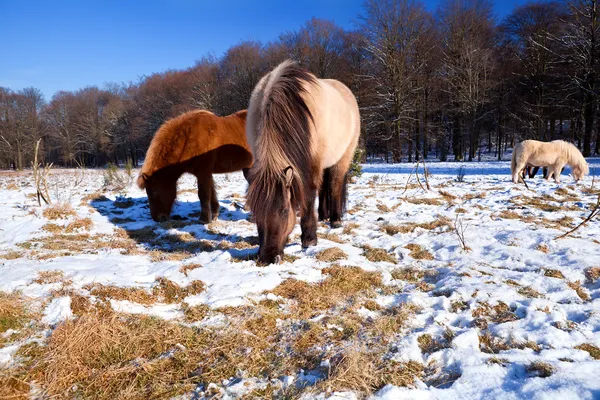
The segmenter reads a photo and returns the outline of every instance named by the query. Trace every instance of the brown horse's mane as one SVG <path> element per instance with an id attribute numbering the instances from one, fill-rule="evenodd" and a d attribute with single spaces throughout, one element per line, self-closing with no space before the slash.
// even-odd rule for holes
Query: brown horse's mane
<path id="1" fill-rule="evenodd" d="M 315 76 L 291 61 L 286 61 L 264 78 L 264 86 L 258 90 L 263 97 L 257 101 L 259 105 L 255 119 L 256 137 L 254 147 L 255 166 L 250 170 L 247 202 L 257 218 L 268 217 L 275 205 L 282 201 L 282 194 L 285 184 L 285 169 L 292 167 L 293 177 L 291 184 L 291 203 L 296 210 L 302 202 L 312 175 L 311 138 L 311 124 L 314 120 L 303 96 L 308 95 L 306 85 L 314 85 L 317 81 Z"/>
<path id="2" fill-rule="evenodd" d="M 239 111 L 226 117 L 220 117 L 206 110 L 193 110 L 180 115 L 165 122 L 157 131 L 152 140 L 137 181 L 138 186 L 143 189 L 148 178 L 158 171 L 166 167 L 186 162 L 197 156 L 208 152 L 226 144 L 235 144 L 247 148 L 245 141 L 245 133 L 226 135 L 213 133 L 213 131 L 221 131 L 224 125 L 228 126 L 226 131 L 236 132 L 244 130 L 244 122 L 238 123 L 232 123 L 232 117 L 245 119 L 246 110 Z M 205 140 L 198 140 L 200 133 Z"/>

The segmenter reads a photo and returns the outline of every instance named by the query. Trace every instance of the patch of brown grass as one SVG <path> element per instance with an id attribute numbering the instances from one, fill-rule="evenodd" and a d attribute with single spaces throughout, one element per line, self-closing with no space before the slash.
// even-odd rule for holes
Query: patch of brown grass
<path id="1" fill-rule="evenodd" d="M 534 289 L 530 286 L 525 286 L 527 287 L 521 287 L 516 291 L 520 294 L 526 297 L 531 298 L 541 298 L 545 297 L 541 293 Z"/>
<path id="2" fill-rule="evenodd" d="M 535 197 L 531 197 L 520 195 L 521 196 L 516 196 L 510 199 L 511 202 L 517 205 L 536 208 L 546 212 L 556 212 L 561 210 L 566 211 L 572 211 L 579 210 L 579 208 L 575 206 L 559 205 L 550 204 L 550 202 L 557 203 L 562 203 L 557 199 L 548 195 L 544 195 Z"/>
<path id="3" fill-rule="evenodd" d="M 426 249 L 420 245 L 415 243 L 410 243 L 405 246 L 405 248 L 410 250 L 410 254 L 409 254 L 413 259 L 424 260 L 433 260 L 434 258 L 432 254 Z"/>
<path id="4" fill-rule="evenodd" d="M 184 318 L 186 322 L 195 322 L 200 321 L 210 312 L 210 307 L 205 304 L 200 304 L 195 306 L 191 306 L 183 302 L 182 309 L 184 313 Z"/>
<path id="5" fill-rule="evenodd" d="M 544 274 L 545 276 L 560 279 L 565 279 L 565 278 L 561 271 L 554 269 L 545 269 Z"/>
<path id="6" fill-rule="evenodd" d="M 429 334 L 424 334 L 417 337 L 417 341 L 422 352 L 430 354 L 442 349 L 450 346 L 447 340 L 441 340 L 435 339 Z"/>
<path id="7" fill-rule="evenodd" d="M 418 362 L 412 361 L 401 363 L 391 360 L 383 359 L 380 354 L 373 354 L 366 349 L 355 349 L 351 347 L 332 361 L 326 381 L 319 384 L 319 389 L 331 392 L 350 390 L 368 394 L 380 389 L 387 384 L 398 386 L 412 386 L 416 379 L 422 379 L 424 372 L 424 366 Z"/>
<path id="8" fill-rule="evenodd" d="M 71 216 L 77 215 L 72 207 L 69 203 L 55 203 L 57 204 L 50 205 L 45 208 L 42 213 L 44 217 L 51 220 L 62 219 L 66 219 Z"/>
<path id="9" fill-rule="evenodd" d="M 92 219 L 88 218 L 79 218 L 74 221 L 68 224 L 65 228 L 65 232 L 67 233 L 71 233 L 77 230 L 90 230 L 93 225 Z"/>
<path id="10" fill-rule="evenodd" d="M 588 268 L 585 270 L 586 282 L 592 284 L 596 282 L 600 279 L 600 267 L 590 267 L 592 268 Z"/>
<path id="11" fill-rule="evenodd" d="M 321 251 L 315 254 L 315 258 L 319 261 L 324 262 L 333 262 L 341 260 L 347 259 L 347 254 L 341 249 L 337 247 L 331 247 L 333 248 L 328 248 Z"/>
<path id="12" fill-rule="evenodd" d="M 57 270 L 51 270 L 47 271 L 42 271 L 38 272 L 37 276 L 32 282 L 40 285 L 47 284 L 51 284 L 59 282 L 64 280 L 64 272 Z"/>
<path id="13" fill-rule="evenodd" d="M 468 201 L 474 199 L 481 199 L 486 198 L 486 192 L 481 192 L 477 193 L 468 193 L 463 196 L 463 200 L 466 201 Z"/>
<path id="14" fill-rule="evenodd" d="M 344 225 L 342 233 L 348 235 L 353 233 L 353 230 L 358 228 L 361 226 L 357 223 L 353 222 L 346 222 Z"/>
<path id="15" fill-rule="evenodd" d="M 366 271 L 358 267 L 344 267 L 337 265 L 322 269 L 323 274 L 327 275 L 326 279 L 316 284 L 312 284 L 294 279 L 287 279 L 271 291 L 282 297 L 297 301 L 296 307 L 300 315 L 306 316 L 348 301 L 350 297 L 360 295 L 366 296 L 373 295 L 375 289 L 383 287 L 382 279 L 380 273 Z"/>
<path id="16" fill-rule="evenodd" d="M 47 224 L 43 225 L 41 229 L 46 232 L 53 233 L 59 233 L 63 231 L 64 227 L 53 223 L 45 223 Z"/>
<path id="17" fill-rule="evenodd" d="M 592 358 L 596 360 L 600 360 L 600 348 L 594 345 L 587 343 L 585 343 L 574 347 L 577 349 L 585 351 L 589 353 Z"/>
<path id="18" fill-rule="evenodd" d="M 472 311 L 473 317 L 477 319 L 485 318 L 496 324 L 499 324 L 512 321 L 519 319 L 508 305 L 503 302 L 499 301 L 495 306 L 491 306 L 486 302 L 480 302 L 479 307 Z"/>
<path id="19" fill-rule="evenodd" d="M 198 268 L 202 268 L 203 266 L 200 264 L 186 264 L 182 266 L 181 266 L 179 270 L 179 271 L 187 277 L 188 275 L 188 271 L 190 271 Z"/>
<path id="20" fill-rule="evenodd" d="M 540 251 L 547 254 L 550 250 L 548 246 L 549 245 L 543 244 L 539 244 L 536 248 L 536 250 Z"/>
<path id="21" fill-rule="evenodd" d="M 31 319 L 31 314 L 27 311 L 25 299 L 19 293 L 10 293 L 0 292 L 0 334 L 5 332 L 10 329 L 18 329 Z M 0 335 L 0 345 L 2 342 L 2 338 Z"/>
<path id="22" fill-rule="evenodd" d="M 452 203 L 457 197 L 448 192 L 444 190 L 439 190 L 439 194 L 449 203 L 452 204 Z"/>
<path id="23" fill-rule="evenodd" d="M 173 252 L 168 252 L 155 249 L 151 251 L 150 250 L 149 255 L 152 262 L 171 261 L 181 261 L 194 256 L 194 254 L 186 252 L 181 251 Z"/>
<path id="24" fill-rule="evenodd" d="M 421 198 L 410 197 L 406 198 L 403 198 L 403 200 L 416 205 L 426 205 L 439 206 L 443 204 L 441 200 L 438 198 Z"/>
<path id="25" fill-rule="evenodd" d="M 378 202 L 376 205 L 377 209 L 382 212 L 384 213 L 388 213 L 392 211 L 387 205 L 383 204 Z"/>
<path id="26" fill-rule="evenodd" d="M 555 372 L 555 368 L 550 364 L 545 362 L 540 361 L 536 361 L 529 365 L 526 369 L 528 375 L 532 376 L 545 378 L 551 376 Z"/>
<path id="27" fill-rule="evenodd" d="M 577 281 L 573 282 L 568 282 L 567 285 L 572 289 L 575 291 L 582 301 L 586 302 L 590 300 L 591 298 L 587 290 L 582 287 L 580 281 Z"/>
<path id="28" fill-rule="evenodd" d="M 453 223 L 448 217 L 437 215 L 433 221 L 425 223 L 408 223 L 401 225 L 397 225 L 387 224 L 383 225 L 381 229 L 390 235 L 394 235 L 398 233 L 402 233 L 404 234 L 413 232 L 415 229 L 419 228 L 427 230 L 433 230 L 437 228 L 446 228 L 447 231 L 453 229 Z"/>
<path id="29" fill-rule="evenodd" d="M 425 270 L 420 268 L 412 267 L 406 267 L 404 268 L 397 268 L 391 271 L 391 275 L 393 279 L 403 280 L 409 282 L 416 282 L 421 280 L 426 277 L 433 277 L 437 276 L 437 271 L 433 270 Z"/>
<path id="30" fill-rule="evenodd" d="M 337 243 L 341 244 L 346 243 L 346 240 L 342 239 L 338 234 L 328 232 L 326 233 L 319 233 L 321 232 L 317 233 L 318 238 L 319 238 L 331 241 Z"/>
<path id="31" fill-rule="evenodd" d="M 479 335 L 479 346 L 481 351 L 485 353 L 497 354 L 501 351 L 509 350 L 511 347 L 504 341 L 497 337 L 492 335 L 489 331 L 484 332 L 486 333 Z"/>
<path id="32" fill-rule="evenodd" d="M 398 262 L 395 256 L 389 253 L 384 249 L 380 248 L 376 248 L 366 247 L 363 254 L 369 261 L 374 262 L 387 262 L 395 264 Z"/>
<path id="33" fill-rule="evenodd" d="M 201 293 L 205 289 L 205 285 L 202 281 L 196 280 L 191 282 L 188 286 L 182 287 L 167 278 L 161 277 L 156 279 L 151 291 L 144 288 L 136 287 L 120 287 L 111 285 L 95 284 L 86 285 L 84 289 L 88 290 L 90 294 L 99 298 L 104 301 L 111 299 L 118 300 L 126 300 L 145 305 L 150 305 L 156 302 L 169 303 L 175 303 L 183 301 L 187 296 Z"/>
<path id="34" fill-rule="evenodd" d="M 98 192 L 96 192 L 87 195 L 82 198 L 82 203 L 83 205 L 88 203 L 89 202 L 103 202 L 110 201 L 107 197 L 102 194 Z"/>
<path id="35" fill-rule="evenodd" d="M 1 254 L 0 253 L 0 258 L 2 259 L 11 260 L 18 259 L 24 256 L 25 255 L 21 252 L 16 251 L 12 250 L 10 250 Z"/>

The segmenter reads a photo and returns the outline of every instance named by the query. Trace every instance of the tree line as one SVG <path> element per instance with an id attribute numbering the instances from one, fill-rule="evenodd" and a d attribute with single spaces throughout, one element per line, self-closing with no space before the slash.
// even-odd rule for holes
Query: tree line
<path id="1" fill-rule="evenodd" d="M 532 2 L 516 8 L 502 20 L 496 20 L 489 0 L 443 0 L 437 10 L 430 12 L 420 0 L 366 0 L 356 29 L 346 30 L 330 21 L 313 18 L 296 31 L 286 32 L 270 43 L 242 42 L 230 48 L 220 57 L 204 57 L 190 68 L 156 73 L 129 84 L 107 84 L 101 88 L 92 86 L 73 92 L 59 91 L 47 102 L 38 88 L 31 88 L 15 91 L 0 86 L 0 168 L 22 169 L 31 166 L 36 141 L 41 141 L 41 159 L 63 166 L 100 166 L 129 159 L 136 165 L 142 159 L 155 131 L 166 120 L 191 109 L 206 109 L 223 116 L 246 108 L 252 89 L 261 77 L 285 59 L 292 58 L 320 77 L 337 79 L 349 86 L 358 99 L 362 121 L 361 148 L 369 155 L 391 162 L 410 161 L 431 157 L 447 160 L 478 160 L 485 152 L 501 159 L 504 152 L 522 139 L 552 140 L 563 139 L 575 143 L 586 156 L 600 153 L 600 113 L 600 37 L 599 0 L 575 0 Z"/>

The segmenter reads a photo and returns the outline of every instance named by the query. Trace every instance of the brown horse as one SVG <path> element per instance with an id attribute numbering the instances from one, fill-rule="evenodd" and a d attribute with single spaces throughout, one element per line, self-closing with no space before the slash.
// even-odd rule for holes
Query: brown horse
<path id="1" fill-rule="evenodd" d="M 281 261 L 285 243 L 296 222 L 296 211 L 300 210 L 301 237 L 302 247 L 308 247 L 317 244 L 317 219 L 314 208 L 316 194 L 319 189 L 319 218 L 329 219 L 332 227 L 340 227 L 345 204 L 347 173 L 360 135 L 360 118 L 357 102 L 351 91 L 339 81 L 328 79 L 319 79 L 290 61 L 285 61 L 261 79 L 253 91 L 249 104 L 246 131 L 255 162 L 248 175 L 247 202 L 256 220 L 259 236 L 259 262 L 267 264 Z"/>
<path id="2" fill-rule="evenodd" d="M 198 194 L 201 205 L 200 223 L 208 223 L 218 217 L 219 205 L 212 175 L 214 173 L 227 173 L 249 168 L 252 164 L 252 156 L 246 140 L 245 129 L 246 109 L 225 117 L 219 117 L 208 111 L 198 110 L 188 112 L 165 122 L 157 131 L 146 154 L 144 163 L 137 181 L 139 187 L 147 192 L 151 216 L 156 221 L 163 221 L 169 218 L 176 195 L 176 183 L 180 176 L 187 172 L 196 176 L 198 185 Z"/>

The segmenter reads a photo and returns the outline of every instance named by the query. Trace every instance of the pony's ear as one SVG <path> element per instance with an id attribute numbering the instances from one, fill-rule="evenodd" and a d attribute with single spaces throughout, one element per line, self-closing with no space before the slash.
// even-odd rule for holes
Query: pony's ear
<path id="1" fill-rule="evenodd" d="M 149 177 L 146 173 L 142 173 L 138 176 L 137 183 L 137 184 L 140 189 L 144 189 L 146 185 L 146 183 Z"/>
<path id="2" fill-rule="evenodd" d="M 283 171 L 283 175 L 284 173 L 286 187 L 290 187 L 292 183 L 293 179 L 294 171 L 292 166 L 287 166 Z"/>

